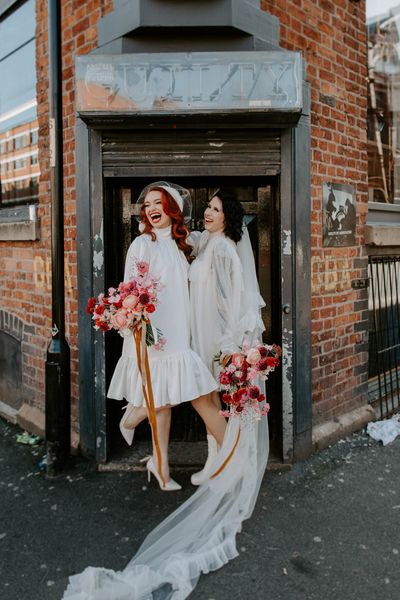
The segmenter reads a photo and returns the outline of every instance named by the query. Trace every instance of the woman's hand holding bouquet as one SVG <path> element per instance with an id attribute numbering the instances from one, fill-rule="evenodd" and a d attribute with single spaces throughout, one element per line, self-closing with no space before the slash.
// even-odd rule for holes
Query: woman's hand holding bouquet
<path id="1" fill-rule="evenodd" d="M 162 332 L 151 325 L 149 316 L 155 311 L 158 303 L 158 294 L 162 286 L 157 278 L 150 274 L 148 262 L 138 261 L 136 265 L 137 275 L 126 283 L 122 282 L 115 288 L 111 287 L 106 294 L 100 293 L 97 299 L 93 297 L 88 300 L 86 311 L 91 314 L 94 321 L 94 328 L 105 332 L 114 329 L 123 337 L 130 335 L 139 328 L 146 327 L 146 345 L 162 351 L 166 341 L 162 336 Z"/>
<path id="2" fill-rule="evenodd" d="M 268 413 L 270 407 L 261 391 L 259 386 L 254 382 L 258 379 L 265 381 L 280 363 L 281 349 L 279 345 L 258 344 L 254 347 L 244 344 L 240 351 L 229 356 L 225 356 L 221 360 L 222 368 L 219 375 L 219 380 L 222 393 L 222 401 L 230 408 L 220 412 L 225 416 L 240 416 L 250 412 L 258 418 Z"/>

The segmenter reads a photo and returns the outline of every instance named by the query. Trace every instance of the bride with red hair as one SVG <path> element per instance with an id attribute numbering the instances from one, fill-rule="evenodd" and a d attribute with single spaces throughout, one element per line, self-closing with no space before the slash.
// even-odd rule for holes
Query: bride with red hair
<path id="1" fill-rule="evenodd" d="M 147 470 L 157 478 L 161 488 L 166 491 L 178 490 L 181 486 L 169 477 L 168 446 L 172 407 L 184 402 L 195 400 L 199 403 L 208 402 L 209 394 L 218 387 L 216 382 L 200 358 L 190 347 L 190 308 L 188 286 L 188 271 L 192 247 L 187 243 L 188 231 L 184 222 L 184 214 L 187 208 L 184 200 L 187 190 L 165 182 L 157 182 L 146 187 L 140 195 L 138 201 L 141 205 L 141 234 L 131 244 L 126 258 L 124 282 L 136 276 L 137 262 L 142 261 L 148 262 L 150 273 L 160 278 L 162 288 L 157 309 L 152 315 L 152 326 L 162 332 L 165 342 L 163 348 L 158 345 L 149 347 L 148 351 L 156 417 L 156 426 L 161 457 L 161 471 L 153 439 L 153 456 L 147 460 Z M 122 354 L 115 369 L 108 392 L 108 397 L 119 400 L 126 399 L 128 403 L 120 424 L 121 431 L 128 444 L 132 444 L 135 427 L 148 416 L 143 395 L 141 377 L 139 373 L 134 336 L 130 335 L 124 339 Z M 226 425 L 216 407 L 207 426 L 216 438 L 222 440 Z"/>
<path id="2" fill-rule="evenodd" d="M 123 570 L 117 571 L 100 567 L 88 567 L 81 573 L 70 578 L 63 600 L 184 600 L 190 596 L 201 574 L 216 570 L 238 555 L 236 536 L 241 530 L 243 521 L 252 515 L 268 456 L 268 427 L 266 418 L 230 418 L 227 426 L 209 392 L 216 389 L 216 384 L 199 356 L 189 348 L 189 299 L 187 283 L 189 250 L 186 241 L 187 232 L 184 223 L 185 204 L 182 195 L 171 184 L 152 185 L 144 191 L 142 212 L 144 231 L 132 244 L 128 252 L 125 275 L 128 280 L 133 273 L 136 259 L 149 261 L 151 273 L 161 274 L 165 294 L 154 315 L 154 325 L 162 330 L 167 340 L 164 352 L 158 352 L 150 348 L 152 376 L 156 401 L 159 407 L 157 426 L 164 444 L 163 459 L 167 450 L 170 406 L 201 396 L 192 403 L 204 420 L 209 434 L 214 436 L 220 448 L 200 477 L 198 473 L 195 483 L 200 484 L 195 493 L 149 533 L 134 556 Z M 199 302 L 192 302 L 192 333 L 197 349 L 211 366 L 214 351 L 230 355 L 245 338 L 239 332 L 261 336 L 263 328 L 260 310 L 262 305 L 250 240 L 242 222 L 242 215 L 239 200 L 220 189 L 211 199 L 205 214 L 207 231 L 198 240 L 198 256 L 190 270 L 191 290 Z M 109 396 L 128 399 L 129 418 L 123 423 L 127 429 L 146 416 L 131 336 L 125 340 L 123 353 L 110 386 Z M 155 467 L 154 458 L 146 466 L 151 472 Z"/>

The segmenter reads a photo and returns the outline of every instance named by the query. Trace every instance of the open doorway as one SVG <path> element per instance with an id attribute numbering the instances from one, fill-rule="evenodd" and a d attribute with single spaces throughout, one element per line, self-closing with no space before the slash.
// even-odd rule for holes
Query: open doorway
<path id="1" fill-rule="evenodd" d="M 244 210 L 254 253 L 262 295 L 266 303 L 263 318 L 266 329 L 264 336 L 265 341 L 281 342 L 280 320 L 280 275 L 279 176 L 269 177 L 173 177 L 167 178 L 190 189 L 193 202 L 191 229 L 202 230 L 204 209 L 210 197 L 218 187 L 227 186 L 236 188 Z M 164 177 L 106 178 L 104 201 L 105 288 L 122 281 L 126 252 L 131 242 L 138 233 L 135 202 L 143 187 L 153 181 Z M 205 427 L 188 402 L 174 409 L 172 416 L 171 441 L 182 448 L 182 453 L 193 454 L 193 446 L 205 440 Z M 269 419 L 270 428 L 271 460 L 281 460 L 282 436 L 282 403 L 281 380 L 280 376 L 272 376 L 268 384 L 267 393 L 271 408 Z M 121 414 L 121 408 L 126 402 L 107 400 L 107 441 L 109 459 L 122 461 L 132 450 L 128 448 L 119 432 L 118 425 Z M 106 390 L 120 355 L 122 346 L 122 339 L 112 331 L 106 338 Z M 150 445 L 150 431 L 147 423 L 142 423 L 135 432 L 136 444 Z"/>

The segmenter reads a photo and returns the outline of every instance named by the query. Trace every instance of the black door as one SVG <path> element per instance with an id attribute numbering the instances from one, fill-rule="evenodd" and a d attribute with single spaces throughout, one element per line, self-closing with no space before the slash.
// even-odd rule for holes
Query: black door
<path id="1" fill-rule="evenodd" d="M 278 177 L 253 178 L 245 177 L 221 177 L 179 178 L 175 177 L 171 180 L 190 189 L 193 201 L 192 220 L 192 228 L 202 230 L 204 209 L 210 197 L 218 187 L 227 186 L 236 188 L 244 209 L 258 271 L 261 293 L 266 303 L 263 313 L 265 328 L 264 341 L 281 342 L 280 321 L 279 270 L 280 258 L 279 235 Z M 142 188 L 156 178 L 149 179 L 142 178 L 128 179 L 106 179 L 105 210 L 105 270 L 106 286 L 116 285 L 122 279 L 126 252 L 132 240 L 138 233 L 137 211 L 136 200 Z M 173 410 L 171 439 L 180 442 L 193 442 L 205 439 L 205 430 L 203 424 L 188 402 Z M 271 454 L 279 459 L 281 455 L 282 408 L 280 376 L 272 376 L 267 385 L 267 396 L 272 408 L 269 416 L 271 447 Z M 118 422 L 121 415 L 121 403 L 109 400 L 107 405 L 108 423 L 108 445 L 111 455 L 118 450 L 123 442 L 118 430 Z M 106 338 L 106 372 L 107 388 L 121 351 L 122 341 L 120 337 L 112 332 Z M 148 424 L 142 424 L 134 435 L 137 442 L 150 439 Z"/>

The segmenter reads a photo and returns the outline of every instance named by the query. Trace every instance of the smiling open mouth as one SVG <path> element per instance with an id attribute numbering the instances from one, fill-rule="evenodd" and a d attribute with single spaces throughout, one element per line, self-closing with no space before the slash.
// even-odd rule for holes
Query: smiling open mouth
<path id="1" fill-rule="evenodd" d="M 158 223 L 161 219 L 161 213 L 157 212 L 155 212 L 150 215 L 150 220 L 154 223 Z"/>

